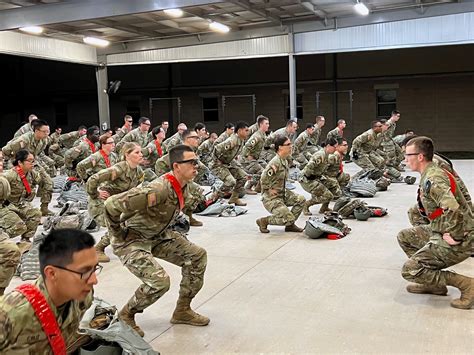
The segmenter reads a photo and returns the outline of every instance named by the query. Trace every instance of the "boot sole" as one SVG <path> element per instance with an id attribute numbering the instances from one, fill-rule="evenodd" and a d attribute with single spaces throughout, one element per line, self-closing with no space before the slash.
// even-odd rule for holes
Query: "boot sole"
<path id="1" fill-rule="evenodd" d="M 207 323 L 199 323 L 190 321 L 178 320 L 172 319 L 169 321 L 173 324 L 183 324 L 195 326 L 206 326 L 210 323 L 210 319 Z"/>
<path id="2" fill-rule="evenodd" d="M 474 305 L 474 303 L 470 303 L 472 304 L 466 306 L 462 305 L 455 304 L 452 302 L 451 301 L 451 306 L 454 308 L 459 309 L 470 310 Z"/>
<path id="3" fill-rule="evenodd" d="M 434 292 L 418 291 L 411 291 L 407 289 L 407 292 L 415 294 L 429 294 L 441 296 L 447 296 L 448 292 Z"/>

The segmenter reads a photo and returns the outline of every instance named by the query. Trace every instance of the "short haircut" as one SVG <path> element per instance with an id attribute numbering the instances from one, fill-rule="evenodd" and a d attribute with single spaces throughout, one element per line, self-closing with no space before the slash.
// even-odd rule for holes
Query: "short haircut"
<path id="1" fill-rule="evenodd" d="M 257 125 L 260 126 L 262 122 L 266 121 L 265 120 L 269 121 L 268 117 L 267 117 L 263 115 L 259 115 L 257 118 Z"/>
<path id="2" fill-rule="evenodd" d="M 386 123 L 387 125 L 388 120 L 386 119 L 380 119 L 379 122 L 385 125 Z"/>
<path id="3" fill-rule="evenodd" d="M 322 147 L 329 146 L 327 145 L 331 146 L 335 146 L 339 143 L 338 142 L 336 138 L 331 137 L 327 139 L 321 144 Z"/>
<path id="4" fill-rule="evenodd" d="M 185 123 L 181 122 L 183 123 L 180 123 L 178 124 L 177 129 L 183 129 L 183 127 L 187 127 Z"/>
<path id="5" fill-rule="evenodd" d="M 205 130 L 206 126 L 203 123 L 199 122 L 195 124 L 194 129 L 196 131 L 202 130 L 204 128 Z"/>
<path id="6" fill-rule="evenodd" d="M 310 123 L 309 123 L 306 125 L 306 129 L 314 128 L 314 124 Z"/>
<path id="7" fill-rule="evenodd" d="M 34 131 L 39 130 L 44 126 L 49 126 L 48 122 L 44 120 L 40 119 L 37 119 L 33 121 L 32 120 L 31 125 Z"/>
<path id="8" fill-rule="evenodd" d="M 140 124 L 147 123 L 145 122 L 149 121 L 151 120 L 147 117 L 140 117 L 139 121 L 137 122 Z"/>
<path id="9" fill-rule="evenodd" d="M 170 164 L 173 170 L 173 168 L 174 164 L 183 160 L 184 153 L 187 152 L 194 152 L 192 148 L 188 146 L 181 144 L 180 144 L 171 148 L 169 152 L 169 156 Z"/>
<path id="10" fill-rule="evenodd" d="M 27 159 L 30 154 L 30 153 L 28 150 L 24 149 L 20 149 L 20 150 L 16 152 L 15 157 L 13 163 L 14 166 L 18 166 L 19 161 L 20 162 L 23 163 Z"/>
<path id="11" fill-rule="evenodd" d="M 316 116 L 315 122 L 317 123 L 323 120 L 325 120 L 324 116 Z"/>
<path id="12" fill-rule="evenodd" d="M 344 143 L 345 142 L 347 142 L 347 139 L 339 137 L 338 139 L 337 137 L 337 141 L 338 145 L 340 145 Z"/>
<path id="13" fill-rule="evenodd" d="M 412 139 L 417 137 L 417 135 L 410 135 L 412 136 L 408 136 L 404 138 L 401 144 L 402 147 L 407 145 L 408 142 Z"/>
<path id="14" fill-rule="evenodd" d="M 411 129 L 407 129 L 407 131 L 406 129 L 404 133 L 406 134 L 410 133 L 414 134 L 414 131 Z"/>
<path id="15" fill-rule="evenodd" d="M 80 125 L 77 130 L 79 131 L 85 129 L 86 129 L 88 128 L 84 125 Z"/>
<path id="16" fill-rule="evenodd" d="M 235 126 L 235 130 L 236 132 L 240 129 L 247 128 L 249 127 L 248 123 L 244 121 L 238 121 Z"/>
<path id="17" fill-rule="evenodd" d="M 29 122 L 34 120 L 39 118 L 35 115 L 37 114 L 30 114 L 28 117 Z"/>
<path id="18" fill-rule="evenodd" d="M 230 129 L 235 127 L 233 123 L 229 122 L 225 124 L 224 128 L 226 129 Z"/>
<path id="19" fill-rule="evenodd" d="M 282 146 L 286 141 L 291 140 L 285 135 L 277 135 L 275 139 L 274 140 L 274 148 L 277 153 L 278 151 L 280 146 Z"/>
<path id="20" fill-rule="evenodd" d="M 293 123 L 297 123 L 297 121 L 292 119 L 291 119 L 287 121 L 286 126 L 287 127 L 291 126 Z"/>
<path id="21" fill-rule="evenodd" d="M 165 120 L 161 122 L 161 126 L 162 125 L 166 123 L 170 124 L 169 123 L 169 121 Z"/>
<path id="22" fill-rule="evenodd" d="M 338 125 L 339 125 L 346 122 L 345 121 L 344 119 L 338 119 L 337 124 Z"/>
<path id="23" fill-rule="evenodd" d="M 152 129 L 152 135 L 155 140 L 157 136 L 162 130 L 164 133 L 164 128 L 160 127 L 162 126 L 157 126 Z"/>
<path id="24" fill-rule="evenodd" d="M 416 148 L 417 152 L 422 154 L 425 158 L 426 161 L 431 162 L 433 158 L 434 152 L 434 146 L 433 141 L 429 138 L 425 136 L 419 136 L 409 140 L 406 146 L 413 146 Z"/>
<path id="25" fill-rule="evenodd" d="M 218 137 L 218 135 L 214 132 L 210 134 L 210 138 L 212 138 L 217 139 Z"/>
<path id="26" fill-rule="evenodd" d="M 133 121 L 133 117 L 132 116 L 127 114 L 127 115 L 124 116 L 124 121 L 132 119 Z"/>
<path id="27" fill-rule="evenodd" d="M 55 126 L 54 130 L 55 129 L 56 130 L 61 129 L 62 131 L 62 127 L 60 126 Z"/>
<path id="28" fill-rule="evenodd" d="M 393 115 L 397 115 L 400 114 L 400 111 L 396 110 L 393 110 L 391 113 L 392 117 Z"/>
<path id="29" fill-rule="evenodd" d="M 183 141 L 193 133 L 193 132 L 196 133 L 195 131 L 191 130 L 184 130 L 182 133 L 182 137 Z"/>
<path id="30" fill-rule="evenodd" d="M 39 247 L 39 255 L 40 271 L 44 279 L 45 276 L 44 271 L 45 267 L 49 265 L 65 267 L 73 261 L 73 254 L 80 251 L 94 247 L 95 241 L 93 237 L 88 233 L 84 231 L 75 229 L 59 229 L 57 230 L 52 230 L 46 237 Z"/>
<path id="31" fill-rule="evenodd" d="M 87 129 L 86 135 L 88 136 L 96 134 L 95 133 L 95 131 L 100 131 L 98 126 L 92 126 L 88 128 Z"/>
<path id="32" fill-rule="evenodd" d="M 108 139 L 112 139 L 111 137 L 104 134 L 100 136 L 99 141 L 99 142 L 101 149 L 103 145 L 106 144 Z"/>
<path id="33" fill-rule="evenodd" d="M 373 128 L 378 124 L 382 122 L 379 120 L 373 120 L 371 123 L 371 127 Z"/>

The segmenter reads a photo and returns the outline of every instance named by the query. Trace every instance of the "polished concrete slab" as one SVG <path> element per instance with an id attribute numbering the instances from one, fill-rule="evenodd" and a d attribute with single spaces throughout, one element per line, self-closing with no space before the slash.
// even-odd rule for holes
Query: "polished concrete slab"
<path id="1" fill-rule="evenodd" d="M 212 318 L 208 327 L 193 327 L 168 323 L 177 300 L 181 269 L 168 263 L 160 261 L 171 277 L 172 286 L 169 292 L 136 319 L 146 334 L 144 338 L 163 354 L 288 353 L 366 353 L 389 354 L 437 353 L 474 354 L 474 311 L 455 310 L 448 305 L 451 299 L 459 296 L 459 291 L 450 287 L 448 296 L 415 295 L 405 292 L 406 281 L 401 278 L 400 270 L 406 258 L 395 239 L 398 231 L 409 226 L 406 210 L 415 203 L 417 185 L 392 184 L 387 192 L 381 192 L 367 202 L 388 208 L 389 214 L 382 218 L 373 218 L 366 222 L 346 221 L 353 230 L 346 238 L 339 240 L 310 240 L 302 234 L 284 232 L 283 227 L 270 226 L 271 233 L 266 235 L 260 233 L 255 223 L 256 218 L 267 215 L 258 196 L 246 196 L 248 214 L 232 218 L 200 217 L 205 227 L 192 228 L 188 238 L 208 251 L 208 265 L 204 286 L 193 302 L 194 309 Z M 140 282 L 122 266 L 111 250 L 106 250 L 113 260 L 105 265 L 96 288 L 97 296 L 121 307 L 133 293 Z M 474 161 L 458 160 L 453 163 L 470 190 L 474 193 Z M 470 258 L 452 269 L 474 278 L 474 258 Z M 345 169 L 352 173 L 358 169 L 352 164 L 348 164 Z M 301 216 L 297 224 L 303 227 L 307 217 Z M 298 185 L 297 191 L 308 196 Z M 15 278 L 11 287 L 21 282 Z M 311 209 L 316 213 L 318 207 Z"/>

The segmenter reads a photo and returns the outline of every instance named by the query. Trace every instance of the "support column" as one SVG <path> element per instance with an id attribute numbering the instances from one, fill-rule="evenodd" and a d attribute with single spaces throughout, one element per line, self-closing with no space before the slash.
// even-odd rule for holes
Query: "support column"
<path id="1" fill-rule="evenodd" d="M 296 63 L 294 53 L 294 40 L 293 29 L 291 28 L 288 34 L 289 38 L 289 87 L 290 115 L 290 119 L 293 119 L 297 120 L 297 112 L 296 81 Z"/>
<path id="2" fill-rule="evenodd" d="M 107 93 L 108 83 L 107 66 L 101 61 L 98 62 L 102 64 L 96 68 L 96 76 L 97 88 L 98 100 L 99 120 L 100 128 L 103 130 L 107 129 L 111 127 L 110 119 L 109 106 L 109 98 Z"/>

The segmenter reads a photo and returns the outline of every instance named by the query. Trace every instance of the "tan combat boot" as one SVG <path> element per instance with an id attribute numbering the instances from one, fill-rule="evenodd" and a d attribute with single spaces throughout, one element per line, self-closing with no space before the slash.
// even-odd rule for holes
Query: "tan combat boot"
<path id="1" fill-rule="evenodd" d="M 174 324 L 186 324 L 196 326 L 205 326 L 209 324 L 210 320 L 209 318 L 199 314 L 193 311 L 190 306 L 192 299 L 188 297 L 182 297 L 180 296 L 177 302 L 177 305 L 171 318 L 170 322 Z"/>
<path id="2" fill-rule="evenodd" d="M 313 204 L 308 201 L 307 200 L 304 204 L 303 209 L 303 214 L 307 216 L 311 216 L 312 214 L 310 210 L 309 211 L 309 207 L 313 205 Z"/>
<path id="3" fill-rule="evenodd" d="M 96 251 L 98 258 L 99 263 L 105 263 L 110 262 L 110 257 L 109 257 L 106 255 L 104 250 L 101 250 L 96 247 Z"/>
<path id="4" fill-rule="evenodd" d="M 320 208 L 319 213 L 321 213 L 321 214 L 328 211 L 332 211 L 329 207 L 329 202 L 325 202 L 327 203 L 323 203 Z"/>
<path id="5" fill-rule="evenodd" d="M 198 220 L 193 217 L 192 213 L 187 214 L 187 215 L 189 219 L 190 226 L 195 227 L 203 226 L 203 224 L 202 222 Z"/>
<path id="6" fill-rule="evenodd" d="M 288 226 L 285 226 L 285 232 L 296 232 L 298 233 L 303 232 L 304 229 L 297 226 L 294 223 Z"/>
<path id="7" fill-rule="evenodd" d="M 128 304 L 126 304 L 119 313 L 118 315 L 121 320 L 128 325 L 133 329 L 142 337 L 144 337 L 144 332 L 136 323 L 134 317 L 137 312 L 134 312 L 130 310 Z"/>
<path id="8" fill-rule="evenodd" d="M 257 224 L 259 228 L 261 233 L 269 233 L 269 231 L 267 228 L 269 223 L 268 221 L 268 217 L 263 217 L 256 220 L 256 224 Z"/>
<path id="9" fill-rule="evenodd" d="M 43 217 L 51 216 L 55 214 L 54 213 L 48 209 L 48 203 L 41 203 L 40 210 Z"/>
<path id="10" fill-rule="evenodd" d="M 451 301 L 451 306 L 455 308 L 464 309 L 471 309 L 474 304 L 474 278 L 472 278 L 454 273 L 455 272 L 448 272 L 447 285 L 457 287 L 461 292 L 461 298 L 457 299 Z"/>
<path id="11" fill-rule="evenodd" d="M 228 202 L 230 204 L 235 204 L 237 206 L 246 206 L 247 204 L 239 199 L 239 195 L 238 192 L 233 191 L 231 196 Z"/>
<path id="12" fill-rule="evenodd" d="M 407 285 L 406 289 L 409 293 L 424 294 L 431 294 L 443 296 L 447 295 L 448 291 L 447 287 L 445 286 L 426 285 L 420 284 L 411 284 Z"/>
<path id="13" fill-rule="evenodd" d="M 106 233 L 96 245 L 95 247 L 99 262 L 102 263 L 110 262 L 110 258 L 105 254 L 105 249 L 109 244 L 107 236 L 107 231 Z"/>

